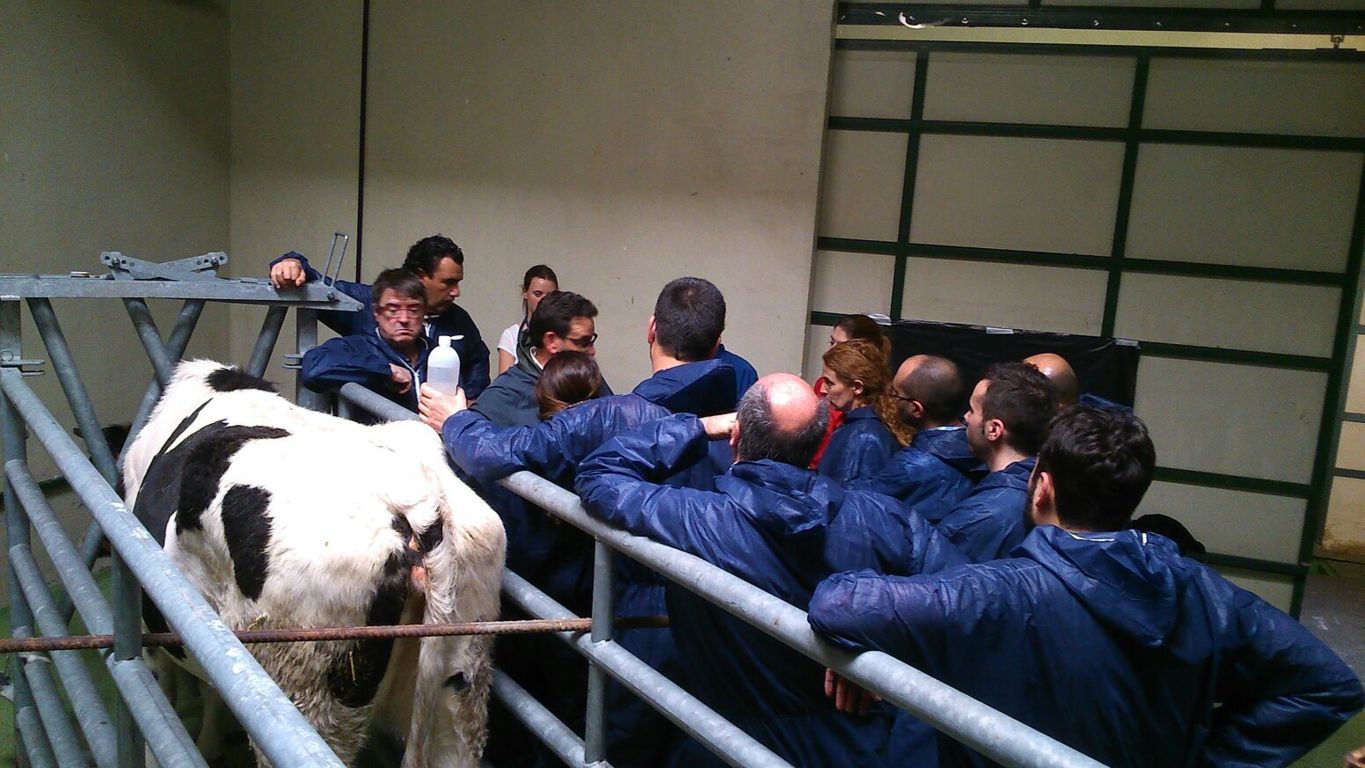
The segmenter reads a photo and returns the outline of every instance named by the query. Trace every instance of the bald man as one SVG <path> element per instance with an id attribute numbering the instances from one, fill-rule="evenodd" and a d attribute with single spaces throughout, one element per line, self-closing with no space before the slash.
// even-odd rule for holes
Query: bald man
<path id="1" fill-rule="evenodd" d="M 1064 410 L 1078 404 L 1103 410 L 1131 413 L 1132 408 L 1090 393 L 1080 393 L 1079 380 L 1071 365 L 1061 356 L 1053 353 L 1040 353 L 1025 358 L 1022 362 L 1032 365 L 1045 375 L 1052 383 L 1057 394 L 1059 409 Z"/>
<path id="2" fill-rule="evenodd" d="M 964 381 L 958 366 L 949 359 L 930 355 L 915 355 L 903 361 L 894 378 L 892 392 L 897 399 L 899 418 L 916 430 L 911 443 L 893 454 L 880 474 L 864 484 L 854 484 L 899 499 L 934 524 L 971 492 L 975 480 L 986 474 L 985 466 L 971 453 L 960 416 L 966 394 Z"/>
<path id="3" fill-rule="evenodd" d="M 830 573 L 867 568 L 884 573 L 933 572 L 962 562 L 961 556 L 926 521 L 885 495 L 847 490 L 806 468 L 824 433 L 829 409 L 804 381 L 787 373 L 760 378 L 741 399 L 735 418 L 674 415 L 613 438 L 581 465 L 574 485 L 590 515 L 705 559 L 804 611 L 817 581 Z M 703 599 L 669 583 L 667 594 L 670 621 L 690 689 L 695 695 L 794 765 L 880 766 L 885 764 L 892 710 L 880 706 L 866 716 L 841 715 L 824 699 L 824 672 L 821 666 Z M 737 462 L 715 481 L 715 491 L 663 486 L 658 480 L 707 456 L 708 440 L 728 438 Z M 717 766 L 720 762 L 693 743 L 676 764 Z M 933 755 L 919 755 L 905 764 L 933 764 Z"/>

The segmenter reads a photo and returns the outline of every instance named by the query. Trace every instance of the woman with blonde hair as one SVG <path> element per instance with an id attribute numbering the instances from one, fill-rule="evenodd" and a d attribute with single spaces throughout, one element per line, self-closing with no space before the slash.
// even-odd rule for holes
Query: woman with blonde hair
<path id="1" fill-rule="evenodd" d="M 910 442 L 910 429 L 899 420 L 895 399 L 891 389 L 891 379 L 883 346 L 875 342 L 860 339 L 834 344 L 823 356 L 822 382 L 830 408 L 843 414 L 842 422 L 832 435 L 818 466 L 819 473 L 845 484 L 857 480 L 869 480 L 878 474 L 893 452 Z"/>

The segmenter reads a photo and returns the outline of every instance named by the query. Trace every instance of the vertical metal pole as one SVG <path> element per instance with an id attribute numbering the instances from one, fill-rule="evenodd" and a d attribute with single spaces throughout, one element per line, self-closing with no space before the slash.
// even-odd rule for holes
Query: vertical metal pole
<path id="1" fill-rule="evenodd" d="M 22 360 L 20 304 L 16 297 L 0 297 L 0 365 Z M 3 458 L 7 461 L 17 459 L 26 460 L 26 435 L 22 420 L 7 396 L 0 390 L 0 437 L 3 441 Z M 30 636 L 32 632 L 33 618 L 16 573 L 6 557 L 7 565 L 5 570 L 9 585 L 11 636 L 16 637 Z M 7 479 L 4 485 L 7 541 L 9 545 L 31 542 L 28 521 L 21 508 L 18 494 Z M 18 655 L 10 655 L 10 675 L 14 688 L 14 710 L 17 714 L 36 713 L 34 698 Z M 19 743 L 19 717 L 15 717 L 14 743 Z M 21 766 L 28 762 L 28 756 L 21 751 L 17 756 Z M 30 747 L 38 746 L 29 742 Z"/>
<path id="2" fill-rule="evenodd" d="M 276 344 L 289 308 L 283 305 L 276 305 L 269 308 L 263 321 L 262 326 L 247 365 L 247 372 L 254 376 L 263 376 Z"/>
<path id="3" fill-rule="evenodd" d="M 55 313 L 49 300 L 45 298 L 30 298 L 28 302 L 31 313 L 42 338 L 52 365 L 81 431 L 84 442 L 95 466 L 111 485 L 117 482 L 118 472 L 113 454 L 105 438 L 95 409 L 80 375 Z"/>
<path id="4" fill-rule="evenodd" d="M 594 574 L 592 600 L 592 621 L 591 640 L 595 643 L 609 642 L 612 638 L 613 608 L 613 554 L 611 549 L 601 541 L 596 541 L 594 549 Z M 604 670 L 594 662 L 590 662 L 587 695 L 584 749 L 584 763 L 589 766 L 606 760 L 606 722 L 605 703 L 608 678 Z"/>
<path id="5" fill-rule="evenodd" d="M 112 650 L 114 664 L 139 660 L 141 653 L 141 590 L 135 574 L 127 565 L 122 556 L 115 552 L 113 556 L 113 577 L 111 606 L 114 614 L 114 646 Z M 127 703 L 122 696 L 114 700 L 114 715 L 117 744 L 118 764 L 123 768 L 141 768 L 144 760 L 144 746 L 142 737 Z"/>
<path id="6" fill-rule="evenodd" d="M 303 354 L 317 345 L 317 314 L 315 310 L 298 308 L 296 312 L 296 324 L 297 352 L 301 367 Z M 313 392 L 305 387 L 302 382 L 302 374 L 301 369 L 296 375 L 296 401 L 298 405 L 316 411 L 327 411 L 327 400 L 322 394 Z"/>

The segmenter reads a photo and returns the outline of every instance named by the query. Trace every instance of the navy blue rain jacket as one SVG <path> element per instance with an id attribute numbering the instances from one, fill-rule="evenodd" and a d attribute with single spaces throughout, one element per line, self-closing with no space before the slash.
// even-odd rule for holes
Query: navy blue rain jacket
<path id="1" fill-rule="evenodd" d="M 768 460 L 736 462 L 727 474 L 716 478 L 714 492 L 658 484 L 678 467 L 693 464 L 706 455 L 708 442 L 698 419 L 678 414 L 610 440 L 582 464 L 575 485 L 589 513 L 628 530 L 698 556 L 803 609 L 815 585 L 824 575 L 856 566 L 904 574 L 936 570 L 962 561 L 962 557 L 923 520 L 886 496 L 842 489 L 839 485 L 808 470 Z M 880 708 L 870 717 L 839 714 L 824 694 L 822 666 L 702 599 L 670 584 L 666 590 L 673 633 L 694 694 L 795 765 L 881 766 L 892 713 Z"/>
<path id="2" fill-rule="evenodd" d="M 451 345 L 461 360 L 460 384 L 469 399 L 477 399 L 490 382 L 489 369 L 489 351 L 470 315 L 458 305 L 453 304 L 439 315 L 429 316 L 424 320 L 424 330 L 429 347 L 434 348 L 442 335 L 453 337 Z M 332 311 L 318 311 L 318 319 L 325 325 L 343 336 L 374 333 L 377 328 L 373 316 L 371 288 L 369 284 L 338 280 L 334 284 L 336 289 L 361 303 L 364 307 L 358 312 Z M 285 259 L 297 259 L 307 276 L 307 282 L 325 281 L 323 275 L 314 268 L 302 254 L 291 251 L 273 260 L 270 267 Z"/>
<path id="3" fill-rule="evenodd" d="M 870 481 L 880 473 L 892 455 L 900 447 L 894 436 L 878 417 L 873 407 L 863 406 L 847 412 L 840 424 L 833 432 L 821 457 L 817 468 L 820 474 L 842 484 Z"/>
<path id="4" fill-rule="evenodd" d="M 759 378 L 753 365 L 744 358 L 726 349 L 724 345 L 720 344 L 713 358 L 729 364 L 735 371 L 735 394 L 734 399 L 736 403 Z"/>
<path id="5" fill-rule="evenodd" d="M 417 412 L 419 386 L 426 378 L 427 349 L 425 340 L 418 336 L 417 342 L 421 350 L 416 368 L 383 339 L 376 328 L 368 333 L 334 338 L 307 351 L 301 362 L 301 380 L 305 387 L 316 392 L 334 391 L 347 383 L 357 383 L 413 412 Z M 403 394 L 397 394 L 392 383 L 390 362 L 408 370 L 413 376 L 412 386 Z"/>
<path id="6" fill-rule="evenodd" d="M 945 426 L 917 431 L 909 445 L 892 454 L 883 470 L 874 479 L 856 482 L 853 487 L 866 488 L 898 499 L 932 523 L 937 523 L 972 491 L 974 483 L 971 473 L 981 464 L 969 451 L 961 455 L 963 426 Z"/>
<path id="7" fill-rule="evenodd" d="M 817 588 L 808 617 L 812 626 L 838 644 L 855 649 L 879 649 L 896 656 L 952 686 L 1111 766 L 1284 766 L 1318 743 L 1365 704 L 1361 683 L 1347 666 L 1298 622 L 1180 553 L 1169 539 L 1136 531 L 1072 534 L 1050 525 L 1035 529 L 1010 559 L 956 568 L 936 575 L 896 578 L 865 572 L 834 575 Z M 944 764 L 993 765 L 945 737 L 939 742 Z"/>
<path id="8" fill-rule="evenodd" d="M 977 563 L 1006 557 L 1028 534 L 1031 524 L 1027 516 L 1028 498 L 1027 488 L 1029 477 L 1036 460 L 1028 458 L 1013 463 L 998 471 L 989 474 L 957 505 L 937 523 L 938 530 L 957 546 L 971 562 Z"/>

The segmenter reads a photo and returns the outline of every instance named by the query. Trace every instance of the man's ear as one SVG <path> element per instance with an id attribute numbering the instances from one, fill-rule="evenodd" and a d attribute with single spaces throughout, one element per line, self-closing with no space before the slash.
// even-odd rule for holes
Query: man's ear
<path id="1" fill-rule="evenodd" d="M 917 400 L 910 400 L 908 408 L 909 412 L 912 418 L 917 421 L 923 419 L 925 412 L 925 408 L 923 403 Z"/>
<path id="2" fill-rule="evenodd" d="M 1005 426 L 1002 420 L 998 419 L 990 419 L 985 421 L 982 427 L 986 437 L 992 444 L 1003 440 L 1005 433 Z"/>
<path id="3" fill-rule="evenodd" d="M 553 331 L 548 331 L 542 335 L 540 347 L 539 348 L 548 354 L 553 355 L 558 353 L 563 346 L 561 337 Z"/>
<path id="4" fill-rule="evenodd" d="M 647 329 L 647 344 L 654 345 L 656 341 L 656 326 L 655 317 L 651 314 Z"/>
<path id="5" fill-rule="evenodd" d="M 738 461 L 740 457 L 738 453 L 738 444 L 740 432 L 740 427 L 737 420 L 731 430 L 729 442 L 735 460 Z"/>
<path id="6" fill-rule="evenodd" d="M 1035 468 L 1031 483 L 1032 492 L 1029 503 L 1029 514 L 1032 521 L 1035 525 L 1060 525 L 1056 512 L 1055 487 L 1051 473 L 1046 471 L 1039 471 Z"/>

